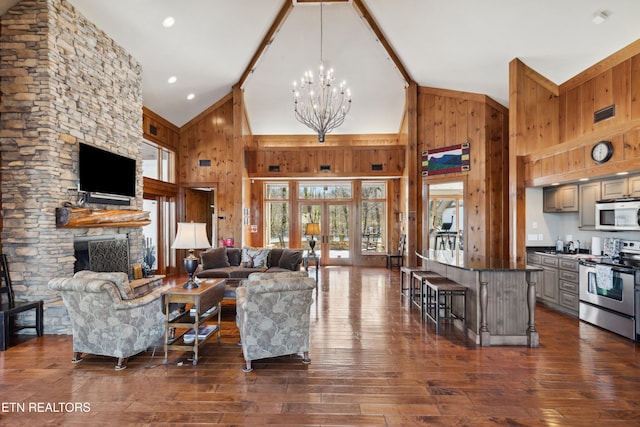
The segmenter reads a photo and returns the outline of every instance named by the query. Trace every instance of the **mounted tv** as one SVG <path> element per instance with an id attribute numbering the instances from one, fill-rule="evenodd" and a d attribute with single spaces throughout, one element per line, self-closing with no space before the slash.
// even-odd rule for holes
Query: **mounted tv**
<path id="1" fill-rule="evenodd" d="M 85 201 L 89 202 L 114 204 L 119 205 L 130 205 L 130 197 L 136 197 L 136 160 L 85 144 L 79 143 L 79 189 L 86 193 Z"/>

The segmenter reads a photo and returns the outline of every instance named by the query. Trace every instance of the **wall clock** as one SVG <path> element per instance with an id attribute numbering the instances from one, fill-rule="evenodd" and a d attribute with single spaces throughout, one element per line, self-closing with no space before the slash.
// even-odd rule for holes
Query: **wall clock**
<path id="1" fill-rule="evenodd" d="M 608 161 L 612 157 L 613 153 L 613 144 L 609 141 L 600 141 L 594 145 L 591 151 L 591 156 L 593 160 L 597 163 L 604 163 Z"/>

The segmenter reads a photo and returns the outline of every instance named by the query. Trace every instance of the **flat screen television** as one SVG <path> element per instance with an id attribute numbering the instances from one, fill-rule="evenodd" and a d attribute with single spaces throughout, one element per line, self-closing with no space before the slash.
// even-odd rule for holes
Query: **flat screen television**
<path id="1" fill-rule="evenodd" d="M 79 189 L 89 194 L 94 193 L 98 193 L 106 195 L 110 195 L 130 197 L 135 197 L 136 193 L 136 160 L 82 143 L 79 143 Z"/>

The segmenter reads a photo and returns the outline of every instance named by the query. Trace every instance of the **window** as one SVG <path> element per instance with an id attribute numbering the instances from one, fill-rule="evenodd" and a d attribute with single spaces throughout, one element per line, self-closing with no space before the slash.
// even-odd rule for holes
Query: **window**
<path id="1" fill-rule="evenodd" d="M 289 247 L 289 187 L 288 183 L 265 183 L 265 239 L 268 247 L 277 248 L 285 248 Z"/>
<path id="2" fill-rule="evenodd" d="M 166 182 L 175 183 L 175 171 L 174 162 L 175 156 L 174 152 L 161 146 L 149 141 L 143 140 L 142 149 L 142 156 L 143 176 L 146 177 Z"/>
<path id="3" fill-rule="evenodd" d="M 383 182 L 363 182 L 361 195 L 362 203 L 361 217 L 362 233 L 362 245 L 361 249 L 363 254 L 372 253 L 387 253 L 386 236 L 386 213 L 387 209 L 386 194 L 386 184 Z"/>
<path id="4" fill-rule="evenodd" d="M 299 189 L 298 196 L 300 200 L 307 199 L 352 199 L 352 183 L 312 183 L 310 184 L 300 184 Z"/>

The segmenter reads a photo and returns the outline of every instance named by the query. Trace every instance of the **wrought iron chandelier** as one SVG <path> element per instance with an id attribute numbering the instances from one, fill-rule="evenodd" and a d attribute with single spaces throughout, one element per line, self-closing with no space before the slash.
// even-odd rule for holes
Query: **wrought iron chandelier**
<path id="1" fill-rule="evenodd" d="M 320 9 L 320 64 L 318 76 L 316 80 L 311 70 L 305 72 L 298 87 L 298 82 L 293 82 L 294 104 L 294 110 L 296 119 L 303 124 L 317 132 L 319 142 L 324 143 L 325 135 L 342 124 L 351 106 L 351 94 L 344 81 L 337 87 L 334 86 L 335 77 L 333 69 L 325 69 L 323 61 L 323 5 L 321 0 Z"/>

